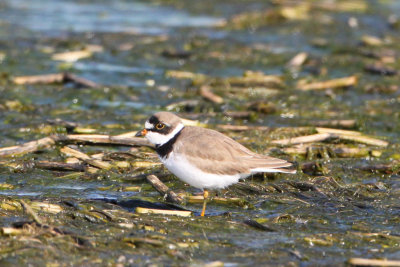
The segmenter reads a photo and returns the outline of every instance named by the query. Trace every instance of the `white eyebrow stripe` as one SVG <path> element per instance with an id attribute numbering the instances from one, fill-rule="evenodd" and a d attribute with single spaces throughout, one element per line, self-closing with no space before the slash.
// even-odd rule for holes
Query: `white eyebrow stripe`
<path id="1" fill-rule="evenodd" d="M 147 121 L 145 123 L 145 129 L 153 129 L 154 127 L 154 125 Z"/>

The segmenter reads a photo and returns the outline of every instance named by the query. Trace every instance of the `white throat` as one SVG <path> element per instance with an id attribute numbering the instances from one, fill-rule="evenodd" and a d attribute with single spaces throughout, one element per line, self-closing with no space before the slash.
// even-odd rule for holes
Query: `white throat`
<path id="1" fill-rule="evenodd" d="M 161 134 L 156 132 L 150 131 L 148 131 L 145 137 L 146 137 L 149 142 L 155 145 L 160 145 L 160 146 L 166 143 L 170 140 L 180 131 L 184 128 L 184 125 L 181 123 L 179 123 L 174 130 L 170 133 L 166 135 Z"/>

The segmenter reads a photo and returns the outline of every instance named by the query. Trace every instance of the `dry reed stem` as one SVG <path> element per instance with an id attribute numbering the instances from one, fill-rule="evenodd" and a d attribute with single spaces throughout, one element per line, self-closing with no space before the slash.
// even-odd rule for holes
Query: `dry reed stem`
<path id="1" fill-rule="evenodd" d="M 354 128 L 356 125 L 356 120 L 352 119 L 348 119 L 346 120 L 319 120 L 313 121 L 309 124 L 319 127 L 328 127 L 326 126 L 333 127 L 352 128 Z"/>
<path id="2" fill-rule="evenodd" d="M 243 131 L 254 130 L 267 131 L 271 130 L 271 128 L 266 126 L 257 126 L 239 125 L 226 125 L 218 124 L 217 127 L 224 130 L 233 131 Z"/>
<path id="3" fill-rule="evenodd" d="M 297 137 L 285 139 L 277 140 L 272 141 L 273 144 L 286 145 L 294 145 L 306 143 L 318 142 L 325 141 L 335 136 L 329 133 L 318 133 L 320 134 L 316 134 L 310 135 Z"/>
<path id="4" fill-rule="evenodd" d="M 167 201 L 173 202 L 174 203 L 178 203 L 178 204 L 182 202 L 182 198 L 180 197 L 174 192 L 168 188 L 165 184 L 161 182 L 157 176 L 153 175 L 149 175 L 147 176 L 146 177 L 147 181 L 164 197 L 166 196 Z"/>
<path id="5" fill-rule="evenodd" d="M 76 157 L 77 158 L 95 167 L 102 169 L 109 169 L 113 166 L 110 163 L 95 159 L 92 158 L 86 154 L 77 150 L 68 147 L 64 147 L 60 149 L 60 151 L 68 156 Z"/>
<path id="6" fill-rule="evenodd" d="M 369 145 L 377 146 L 382 147 L 387 147 L 389 144 L 389 142 L 366 136 L 362 136 L 346 135 L 342 134 L 338 136 L 340 139 L 349 141 L 353 141 Z"/>
<path id="7" fill-rule="evenodd" d="M 349 87 L 357 84 L 357 76 L 351 76 L 349 77 L 339 78 L 326 81 L 309 83 L 308 84 L 301 81 L 297 84 L 297 88 L 300 90 L 306 91 L 313 90 L 324 90 L 330 88 L 338 88 Z"/>
<path id="8" fill-rule="evenodd" d="M 400 261 L 398 260 L 377 259 L 376 259 L 356 258 L 350 258 L 348 262 L 350 265 L 355 266 L 400 266 Z"/>
<path id="9" fill-rule="evenodd" d="M 291 67 L 299 67 L 303 65 L 306 61 L 308 57 L 308 53 L 304 52 L 301 52 L 297 54 L 289 61 L 288 66 Z"/>
<path id="10" fill-rule="evenodd" d="M 41 220 L 37 214 L 33 210 L 25 201 L 21 199 L 22 200 L 19 200 L 25 211 L 27 213 L 32 217 L 35 222 L 39 224 L 43 224 Z"/>
<path id="11" fill-rule="evenodd" d="M 0 157 L 5 157 L 10 156 L 28 154 L 26 153 L 34 152 L 41 149 L 47 148 L 55 144 L 55 138 L 53 137 L 46 137 L 38 140 L 28 142 L 18 146 L 14 146 L 2 148 L 0 148 Z"/>
<path id="12" fill-rule="evenodd" d="M 224 102 L 223 98 L 215 94 L 211 91 L 209 86 L 203 85 L 205 86 L 201 86 L 199 91 L 201 96 L 207 100 L 211 101 L 212 102 L 217 104 L 221 104 Z"/>
<path id="13" fill-rule="evenodd" d="M 316 128 L 319 133 L 315 134 L 284 139 L 271 141 L 273 144 L 286 145 L 294 145 L 308 143 L 325 141 L 331 139 L 338 139 L 343 140 L 352 141 L 365 144 L 370 145 L 382 147 L 386 147 L 390 144 L 386 141 L 366 136 L 359 132 L 338 129 L 322 128 Z"/>
<path id="14" fill-rule="evenodd" d="M 60 137 L 61 141 L 84 142 L 90 143 L 105 144 L 113 144 L 133 146 L 142 146 L 155 147 L 145 139 L 143 138 L 133 137 L 129 137 L 122 135 L 112 136 L 108 135 L 90 134 L 70 134 L 72 135 L 68 135 Z M 128 134 L 131 135 L 131 133 Z"/>
<path id="15" fill-rule="evenodd" d="M 35 75 L 31 76 L 22 76 L 14 77 L 12 81 L 16 84 L 22 85 L 27 84 L 44 84 L 63 83 L 72 82 L 80 86 L 85 87 L 91 88 L 100 87 L 100 85 L 94 82 L 76 75 L 68 73 L 58 73 L 54 74 Z"/>
<path id="16" fill-rule="evenodd" d="M 340 134 L 348 135 L 352 135 L 361 136 L 362 134 L 361 132 L 355 131 L 346 130 L 330 128 L 317 127 L 316 130 L 319 133 L 324 133 L 337 134 L 342 135 Z"/>
<path id="17" fill-rule="evenodd" d="M 170 215 L 174 215 L 178 216 L 189 217 L 192 215 L 192 211 L 173 210 L 169 210 L 153 209 L 145 208 L 141 207 L 137 207 L 136 209 L 136 213 L 143 214 L 153 214 Z"/>
<path id="18" fill-rule="evenodd" d="M 85 171 L 86 168 L 85 167 L 83 164 L 75 163 L 55 162 L 45 161 L 35 161 L 34 164 L 35 167 L 43 169 L 55 170 L 68 171 Z"/>

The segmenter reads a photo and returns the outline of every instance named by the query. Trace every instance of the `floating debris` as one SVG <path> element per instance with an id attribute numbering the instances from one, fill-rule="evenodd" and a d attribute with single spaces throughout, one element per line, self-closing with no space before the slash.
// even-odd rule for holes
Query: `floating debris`
<path id="1" fill-rule="evenodd" d="M 84 153 L 66 146 L 60 149 L 60 152 L 68 156 L 77 158 L 91 165 L 100 169 L 111 169 L 112 165 L 110 163 L 103 161 L 91 158 L 91 157 Z"/>
<path id="2" fill-rule="evenodd" d="M 84 50 L 80 50 L 82 51 L 72 51 L 59 53 L 53 54 L 51 58 L 54 60 L 68 62 L 75 62 L 79 60 L 84 58 L 88 58 L 92 56 L 93 55 L 92 51 Z"/>
<path id="3" fill-rule="evenodd" d="M 192 216 L 192 212 L 190 211 L 174 210 L 170 210 L 152 209 L 140 207 L 137 207 L 136 209 L 136 213 L 141 214 L 150 214 L 169 215 L 173 215 L 177 216 L 188 217 Z"/>
<path id="4" fill-rule="evenodd" d="M 308 57 L 308 53 L 304 52 L 302 52 L 296 55 L 288 62 L 288 66 L 291 67 L 299 67 L 303 65 L 306 61 Z"/>
<path id="5" fill-rule="evenodd" d="M 348 260 L 348 264 L 352 266 L 388 266 L 386 267 L 393 266 L 400 266 L 400 261 L 396 260 L 382 259 L 376 259 L 358 258 L 351 258 Z"/>
<path id="6" fill-rule="evenodd" d="M 91 88 L 96 88 L 100 87 L 100 85 L 94 82 L 70 73 L 59 73 L 55 74 L 48 74 L 29 76 L 22 76 L 14 77 L 12 81 L 16 84 L 22 85 L 27 84 L 46 84 L 63 83 L 67 83 L 71 82 L 76 84 L 79 86 Z"/>
<path id="7" fill-rule="evenodd" d="M 375 36 L 368 35 L 364 35 L 361 40 L 363 44 L 371 46 L 382 46 L 384 43 L 385 42 L 381 39 Z"/>
<path id="8" fill-rule="evenodd" d="M 302 136 L 285 139 L 277 140 L 272 141 L 272 143 L 282 145 L 294 145 L 308 143 L 319 142 L 326 141 L 332 139 L 338 139 L 357 142 L 370 145 L 383 147 L 387 147 L 389 144 L 389 142 L 367 136 L 359 132 L 338 129 L 322 128 L 315 128 L 319 133 L 311 135 Z"/>
<path id="9" fill-rule="evenodd" d="M 204 86 L 206 85 L 202 86 L 201 86 L 199 91 L 201 96 L 207 100 L 211 101 L 212 102 L 217 104 L 221 104 L 224 102 L 223 98 L 215 94 L 211 91 L 209 86 Z"/>
<path id="10" fill-rule="evenodd" d="M 18 146 L 14 146 L 10 147 L 0 148 L 0 157 L 8 157 L 17 155 L 21 155 L 37 151 L 41 149 L 49 148 L 55 144 L 55 142 L 54 138 L 50 137 L 46 137 L 35 141 L 28 142 L 24 144 Z"/>
<path id="11" fill-rule="evenodd" d="M 182 203 L 182 198 L 181 198 L 175 193 L 171 190 L 163 183 L 161 182 L 157 176 L 153 175 L 150 175 L 146 176 L 148 182 L 164 197 L 166 197 L 166 200 L 175 203 Z"/>
<path id="12" fill-rule="evenodd" d="M 358 80 L 357 76 L 348 76 L 350 77 L 339 78 L 321 82 L 308 83 L 304 80 L 300 80 L 297 84 L 297 89 L 305 91 L 314 90 L 323 90 L 331 88 L 339 88 L 348 87 L 356 85 Z"/>
<path id="13" fill-rule="evenodd" d="M 343 120 L 314 120 L 310 122 L 310 124 L 315 126 L 322 127 L 332 127 L 351 128 L 355 128 L 357 124 L 356 120 L 352 119 L 346 119 L 348 120 L 341 119 Z"/>

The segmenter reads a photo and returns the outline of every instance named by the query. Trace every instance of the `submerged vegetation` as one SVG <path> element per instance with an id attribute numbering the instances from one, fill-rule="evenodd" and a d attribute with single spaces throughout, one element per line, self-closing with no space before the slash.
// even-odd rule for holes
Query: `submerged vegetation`
<path id="1" fill-rule="evenodd" d="M 0 265 L 73 266 L 177 265 L 204 266 L 242 265 L 277 266 L 355 265 L 400 266 L 400 203 L 400 4 L 396 1 L 342 0 L 330 1 L 255 1 L 191 1 L 171 0 L 96 2 L 88 1 L 21 1 L 0 3 L 0 145 Z M 182 183 L 161 166 L 149 143 L 134 136 L 149 115 L 158 110 L 174 111 L 186 119 L 185 123 L 220 130 L 254 151 L 295 161 L 299 172 L 295 175 L 277 174 L 257 175 L 212 195 L 204 218 L 199 217 L 202 199 L 197 190 Z M 75 8 L 86 11 L 84 23 L 79 12 L 70 12 Z M 65 11 L 65 16 L 53 16 L 55 9 Z"/>

